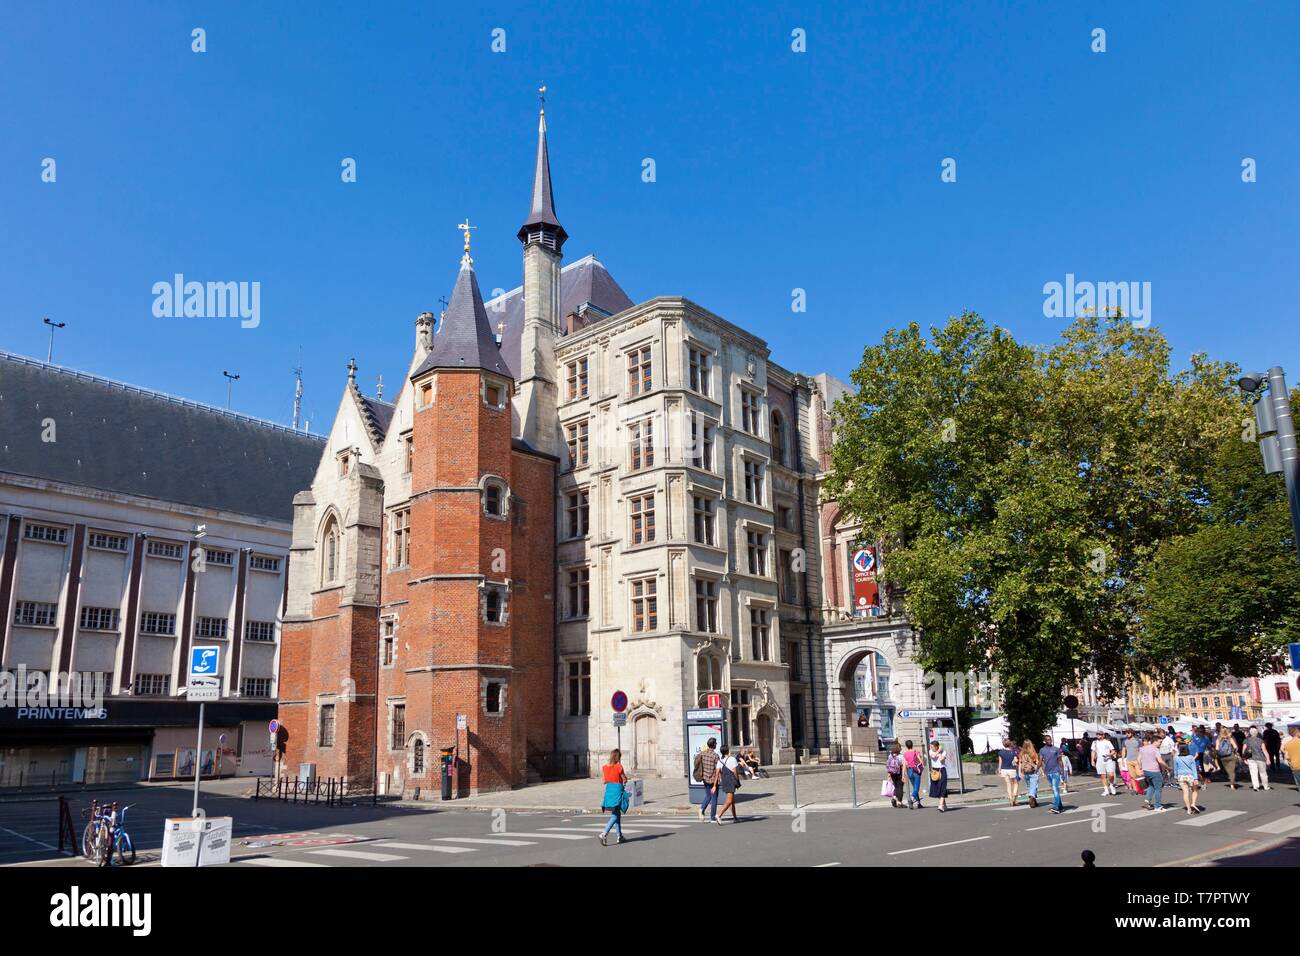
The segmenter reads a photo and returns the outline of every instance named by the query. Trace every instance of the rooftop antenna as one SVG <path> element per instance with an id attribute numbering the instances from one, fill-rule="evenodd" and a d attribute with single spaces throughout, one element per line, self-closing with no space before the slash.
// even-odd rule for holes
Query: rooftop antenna
<path id="1" fill-rule="evenodd" d="M 376 389 L 377 391 L 377 398 L 382 401 L 383 397 L 383 378 L 381 373 L 378 377 Z"/>
<path id="2" fill-rule="evenodd" d="M 295 374 L 296 382 L 293 409 L 293 415 L 292 426 L 295 431 L 299 429 L 301 402 L 303 390 L 302 374 L 303 370 L 301 364 L 291 370 Z"/>

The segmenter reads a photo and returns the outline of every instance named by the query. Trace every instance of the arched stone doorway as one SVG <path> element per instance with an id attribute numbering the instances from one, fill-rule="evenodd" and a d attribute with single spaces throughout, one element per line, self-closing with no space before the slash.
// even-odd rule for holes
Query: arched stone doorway
<path id="1" fill-rule="evenodd" d="M 886 749 L 896 738 L 895 724 L 899 702 L 894 699 L 894 668 L 887 656 L 878 650 L 865 648 L 852 653 L 845 658 L 839 672 L 840 696 L 844 710 L 843 717 L 849 744 L 853 753 L 870 755 Z"/>

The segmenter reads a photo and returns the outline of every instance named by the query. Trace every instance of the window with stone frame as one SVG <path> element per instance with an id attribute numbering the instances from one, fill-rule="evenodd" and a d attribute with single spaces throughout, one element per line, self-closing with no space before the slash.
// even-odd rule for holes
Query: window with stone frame
<path id="1" fill-rule="evenodd" d="M 414 453 L 414 442 L 413 433 L 407 433 L 401 437 L 401 449 L 403 465 L 403 473 L 408 475 L 412 473 L 413 469 Z"/>
<path id="2" fill-rule="evenodd" d="M 652 542 L 656 539 L 655 516 L 655 496 L 652 492 L 647 494 L 633 496 L 628 499 L 628 507 L 630 518 L 630 544 L 634 546 Z"/>
<path id="3" fill-rule="evenodd" d="M 586 467 L 589 462 L 589 419 L 583 419 L 565 426 L 570 468 Z"/>
<path id="4" fill-rule="evenodd" d="M 340 559 L 340 553 L 341 537 L 337 517 L 331 513 L 323 529 L 321 540 L 321 557 L 320 582 L 322 586 L 328 586 L 337 582 L 341 576 Z"/>
<path id="5" fill-rule="evenodd" d="M 653 386 L 652 361 L 651 345 L 647 344 L 630 350 L 627 354 L 628 378 L 628 395 L 633 396 L 643 394 L 652 390 Z"/>
<path id="6" fill-rule="evenodd" d="M 708 495 L 692 495 L 693 511 L 693 538 L 696 543 L 712 546 L 716 546 L 716 500 Z"/>
<path id="7" fill-rule="evenodd" d="M 693 466 L 702 470 L 712 472 L 713 468 L 715 437 L 715 428 L 709 421 L 698 414 L 692 413 L 691 418 L 691 447 L 692 455 L 691 459 Z"/>
<path id="8" fill-rule="evenodd" d="M 655 459 L 654 451 L 653 418 L 649 417 L 627 424 L 629 451 L 629 466 L 631 471 L 636 471 L 653 467 Z"/>
<path id="9" fill-rule="evenodd" d="M 782 465 L 789 465 L 788 455 L 787 457 L 785 420 L 783 414 L 778 410 L 774 410 L 771 415 L 770 422 L 770 433 L 769 437 L 773 460 Z"/>
<path id="10" fill-rule="evenodd" d="M 504 625 L 508 618 L 508 591 L 504 585 L 489 584 L 484 586 L 483 593 L 483 615 L 486 623 Z"/>
<path id="11" fill-rule="evenodd" d="M 499 480 L 491 479 L 484 483 L 483 498 L 483 506 L 485 514 L 496 517 L 504 517 L 506 506 L 506 488 Z"/>
<path id="12" fill-rule="evenodd" d="M 406 750 L 406 703 L 391 704 L 391 729 L 390 750 Z"/>
<path id="13" fill-rule="evenodd" d="M 397 654 L 396 635 L 396 621 L 392 618 L 385 618 L 381 623 L 380 647 L 379 651 L 380 665 L 385 668 L 394 666 Z"/>
<path id="14" fill-rule="evenodd" d="M 635 634 L 657 631 L 657 578 L 653 576 L 631 579 L 629 584 L 631 596 L 632 630 Z"/>
<path id="15" fill-rule="evenodd" d="M 761 435 L 761 395 L 743 386 L 740 388 L 741 398 L 741 427 L 743 431 L 755 436 Z"/>
<path id="16" fill-rule="evenodd" d="M 771 657 L 769 614 L 768 609 L 751 607 L 749 611 L 752 659 L 759 661 L 769 661 Z"/>
<path id="17" fill-rule="evenodd" d="M 765 534 L 759 531 L 750 530 L 746 532 L 747 548 L 747 563 L 749 574 L 757 576 L 767 576 L 767 538 Z"/>
<path id="18" fill-rule="evenodd" d="M 701 695 L 710 692 L 718 693 L 724 690 L 722 676 L 723 662 L 719 656 L 707 653 L 701 653 L 697 659 L 697 694 Z"/>
<path id="19" fill-rule="evenodd" d="M 697 577 L 694 581 L 696 612 L 696 630 L 707 633 L 718 633 L 718 603 L 717 582 L 707 578 Z"/>
<path id="20" fill-rule="evenodd" d="M 566 619 L 580 619 L 589 616 L 590 589 L 589 584 L 589 567 L 584 566 L 567 569 L 566 574 L 566 592 L 565 615 Z"/>
<path id="21" fill-rule="evenodd" d="M 133 693 L 138 696 L 166 696 L 170 694 L 171 678 L 170 674 L 154 673 L 136 673 L 134 681 Z"/>
<path id="22" fill-rule="evenodd" d="M 498 715 L 503 713 L 503 694 L 504 684 L 499 681 L 487 681 L 484 688 L 484 710 L 485 714 Z"/>
<path id="23" fill-rule="evenodd" d="M 701 348 L 690 347 L 688 351 L 689 377 L 689 386 L 691 390 L 706 396 L 710 395 L 710 354 Z"/>
<path id="24" fill-rule="evenodd" d="M 585 397 L 589 394 L 589 358 L 585 356 L 569 362 L 566 367 L 566 400 L 570 401 Z"/>
<path id="25" fill-rule="evenodd" d="M 391 540 L 390 551 L 390 568 L 401 568 L 409 565 L 410 551 L 410 517 L 411 513 L 409 508 L 393 510 L 390 514 Z"/>
<path id="26" fill-rule="evenodd" d="M 564 537 L 570 539 L 584 537 L 588 534 L 589 511 L 589 493 L 587 489 L 579 489 L 566 495 Z"/>
<path id="27" fill-rule="evenodd" d="M 319 707 L 318 746 L 323 747 L 332 747 L 335 742 L 335 704 L 324 704 Z"/>
<path id="28" fill-rule="evenodd" d="M 786 549 L 778 550 L 777 570 L 778 590 L 781 600 L 785 603 L 795 605 L 801 603 L 800 587 L 802 572 L 794 571 L 794 560 L 793 551 Z"/>
<path id="29" fill-rule="evenodd" d="M 572 660 L 567 663 L 568 713 L 569 717 L 589 716 L 591 712 L 591 659 L 582 660 Z"/>
<path id="30" fill-rule="evenodd" d="M 745 500 L 751 503 L 760 505 L 764 504 L 764 467 L 762 463 L 757 461 L 747 460 L 744 463 L 744 486 Z"/>

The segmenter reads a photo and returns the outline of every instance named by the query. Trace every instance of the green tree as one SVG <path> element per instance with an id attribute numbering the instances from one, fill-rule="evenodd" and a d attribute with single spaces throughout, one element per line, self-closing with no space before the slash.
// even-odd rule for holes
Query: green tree
<path id="1" fill-rule="evenodd" d="M 1279 475 L 1265 475 L 1248 416 L 1214 448 L 1198 528 L 1162 542 L 1140 574 L 1143 586 L 1139 606 L 1143 626 L 1138 650 L 1144 669 L 1171 684 L 1183 676 L 1202 686 L 1214 684 L 1227 675 L 1253 675 L 1268 669 L 1287 642 L 1300 641 L 1300 572 L 1284 485 Z"/>
<path id="2" fill-rule="evenodd" d="M 1194 528 L 1206 482 L 1207 454 L 1234 419 L 1229 368 L 1196 358 L 1188 371 L 1170 377 L 1168 344 L 1158 330 L 1137 328 L 1121 316 L 1080 318 L 1051 348 L 1033 348 L 968 312 L 924 336 L 916 324 L 886 334 L 881 344 L 867 348 L 851 379 L 856 389 L 835 407 L 836 444 L 825 492 L 883 545 L 882 578 L 901 598 L 918 634 L 920 662 L 931 669 L 993 668 L 999 676 L 1012 733 L 1018 738 L 1038 735 L 1055 720 L 1065 686 L 1083 669 L 1098 672 L 1104 687 L 1117 688 L 1139 659 L 1133 648 L 1139 620 L 1137 572 L 1162 539 Z"/>

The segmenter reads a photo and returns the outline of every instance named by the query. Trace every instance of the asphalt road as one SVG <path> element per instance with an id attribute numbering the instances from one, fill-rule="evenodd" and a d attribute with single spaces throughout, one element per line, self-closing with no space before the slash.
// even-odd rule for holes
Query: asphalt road
<path id="1" fill-rule="evenodd" d="M 882 808 L 753 814 L 720 827 L 689 815 L 625 816 L 626 844 L 602 847 L 596 837 L 605 819 L 598 814 L 424 809 L 301 807 L 215 795 L 203 800 L 208 815 L 231 815 L 235 821 L 233 867 L 480 866 L 1030 866 L 1080 866 L 1080 851 L 1092 849 L 1100 866 L 1192 865 L 1215 857 L 1220 864 L 1300 865 L 1300 798 L 1294 786 L 1275 784 L 1271 792 L 1231 791 L 1217 783 L 1203 794 L 1204 814 L 1190 818 L 1181 810 L 1181 797 L 1166 789 L 1165 813 L 1142 810 L 1140 799 L 1130 795 L 1104 796 L 1095 787 L 1066 796 L 1067 813 L 993 804 L 956 807 L 941 815 L 928 802 L 924 810 Z M 50 801 L 0 804 L 0 866 L 89 866 L 85 861 L 57 856 L 57 816 Z M 189 795 L 181 789 L 166 788 L 111 795 L 125 802 L 135 800 L 126 822 L 140 850 L 139 866 L 156 866 L 164 817 L 189 815 Z M 73 811 L 80 829 L 80 804 Z"/>

